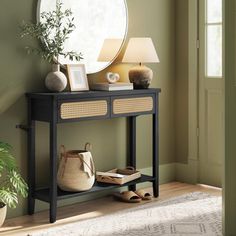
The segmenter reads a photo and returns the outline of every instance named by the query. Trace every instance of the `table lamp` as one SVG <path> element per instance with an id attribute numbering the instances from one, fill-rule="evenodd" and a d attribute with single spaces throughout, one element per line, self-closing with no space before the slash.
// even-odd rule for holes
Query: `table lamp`
<path id="1" fill-rule="evenodd" d="M 102 62 L 111 62 L 115 59 L 119 52 L 121 48 L 122 42 L 123 44 L 123 39 L 115 38 L 108 38 L 104 40 L 103 44 L 98 57 L 97 61 Z"/>
<path id="2" fill-rule="evenodd" d="M 160 62 L 153 43 L 151 38 L 130 38 L 129 42 L 124 55 L 122 62 L 127 63 L 139 63 L 139 66 L 136 66 L 130 69 L 129 74 L 129 78 L 130 82 L 134 84 L 134 88 L 137 89 L 143 89 L 148 88 L 152 80 L 153 76 L 153 71 L 149 68 L 148 67 L 143 65 L 142 63 L 158 63 Z"/>
<path id="3" fill-rule="evenodd" d="M 119 52 L 123 43 L 123 39 L 115 38 L 108 38 L 104 40 L 104 41 L 101 49 L 97 60 L 99 62 L 105 62 L 112 63 L 118 55 Z M 106 73 L 106 80 L 110 83 L 116 83 L 120 78 L 119 74 L 110 72 Z"/>

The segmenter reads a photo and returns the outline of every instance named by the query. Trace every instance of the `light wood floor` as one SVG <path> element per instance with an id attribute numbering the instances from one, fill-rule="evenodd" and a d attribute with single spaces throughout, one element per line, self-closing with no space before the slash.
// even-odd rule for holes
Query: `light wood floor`
<path id="1" fill-rule="evenodd" d="M 58 208 L 58 219 L 56 223 L 52 224 L 48 224 L 48 211 L 45 211 L 37 213 L 32 216 L 24 216 L 6 220 L 2 228 L 0 228 L 0 235 L 5 235 L 3 236 L 11 235 L 11 236 L 15 235 L 19 236 L 23 235 L 27 235 L 49 227 L 53 227 L 70 223 L 107 214 L 120 210 L 138 206 L 136 204 L 132 204 L 119 202 L 115 200 L 110 196 L 99 199 L 64 207 Z M 191 185 L 183 183 L 176 182 L 160 185 L 160 197 L 152 201 L 158 201 L 163 200 L 181 195 L 188 193 L 197 191 L 204 192 L 214 195 L 222 195 L 221 189 L 207 186 L 199 185 Z M 146 204 L 144 203 L 138 203 L 141 204 Z"/>

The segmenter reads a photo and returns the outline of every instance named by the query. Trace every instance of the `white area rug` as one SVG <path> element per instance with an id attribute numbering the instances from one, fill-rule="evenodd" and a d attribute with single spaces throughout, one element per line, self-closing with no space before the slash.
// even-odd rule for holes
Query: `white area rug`
<path id="1" fill-rule="evenodd" d="M 204 193 L 197 192 L 170 199 L 166 201 L 152 202 L 134 208 L 121 211 L 108 215 L 65 225 L 66 226 L 56 227 L 40 233 L 33 234 L 33 236 L 160 236 L 189 236 L 193 235 L 222 236 L 221 216 L 222 212 L 221 206 L 222 198 L 213 196 Z"/>

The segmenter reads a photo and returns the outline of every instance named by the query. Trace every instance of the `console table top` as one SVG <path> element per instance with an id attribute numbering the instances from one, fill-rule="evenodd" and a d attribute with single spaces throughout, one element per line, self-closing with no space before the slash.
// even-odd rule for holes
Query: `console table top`
<path id="1" fill-rule="evenodd" d="M 150 89 L 145 89 L 129 90 L 109 91 L 91 91 L 71 92 L 64 92 L 58 93 L 42 92 L 26 93 L 27 98 L 28 97 L 37 98 L 42 98 L 42 97 L 46 98 L 50 97 L 59 98 L 67 97 L 65 98 L 82 97 L 99 97 L 108 96 L 131 95 L 146 94 L 153 93 L 157 93 L 161 92 L 161 89 L 157 88 L 148 88 Z"/>

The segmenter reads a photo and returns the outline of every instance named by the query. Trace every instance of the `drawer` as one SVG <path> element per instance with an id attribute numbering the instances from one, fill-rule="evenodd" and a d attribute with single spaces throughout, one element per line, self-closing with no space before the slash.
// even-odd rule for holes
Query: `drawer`
<path id="1" fill-rule="evenodd" d="M 62 120 L 84 119 L 94 118 L 98 117 L 103 118 L 109 117 L 109 99 L 100 99 L 98 100 L 94 100 L 74 101 L 61 101 L 59 105 L 59 118 Z"/>
<path id="2" fill-rule="evenodd" d="M 153 113 L 154 107 L 154 98 L 151 94 L 150 96 L 130 97 L 125 98 L 121 98 L 117 97 L 112 99 L 112 114 L 115 116 L 123 115 L 125 114 L 129 115 L 133 115 L 141 113 Z"/>

